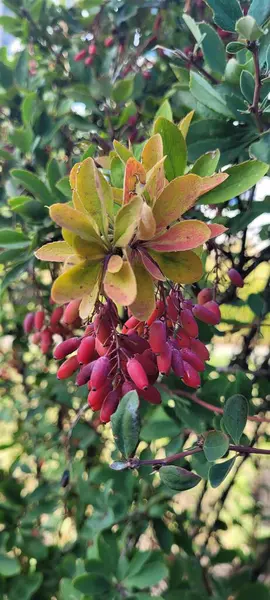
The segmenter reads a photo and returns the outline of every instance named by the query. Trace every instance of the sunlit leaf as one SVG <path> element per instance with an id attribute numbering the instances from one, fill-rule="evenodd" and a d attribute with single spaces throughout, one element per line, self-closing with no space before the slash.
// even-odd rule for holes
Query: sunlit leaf
<path id="1" fill-rule="evenodd" d="M 200 195 L 202 195 L 211 190 L 215 188 L 225 181 L 228 177 L 228 173 L 217 173 L 209 177 L 204 177 L 202 180 Z"/>
<path id="2" fill-rule="evenodd" d="M 161 136 L 158 132 L 150 138 L 145 144 L 142 153 L 142 163 L 144 167 L 146 172 L 150 171 L 163 157 L 163 145 Z"/>
<path id="3" fill-rule="evenodd" d="M 133 236 L 139 221 L 142 204 L 142 200 L 140 196 L 136 196 L 131 199 L 129 203 L 121 207 L 117 214 L 115 218 L 114 241 L 114 245 L 120 247 L 125 247 L 130 241 Z"/>
<path id="4" fill-rule="evenodd" d="M 147 202 L 152 206 L 153 206 L 157 198 L 160 194 L 164 188 L 165 184 L 164 161 L 165 163 L 166 155 L 147 173 L 146 180 L 146 184 L 143 191 L 144 196 Z"/>
<path id="5" fill-rule="evenodd" d="M 131 151 L 122 144 L 116 140 L 114 140 L 113 145 L 115 150 L 117 154 L 124 164 L 126 163 L 129 158 L 133 157 L 133 155 Z"/>
<path id="6" fill-rule="evenodd" d="M 89 242 L 85 240 L 78 236 L 74 236 L 73 243 L 73 247 L 78 254 L 85 259 L 92 261 L 93 260 L 103 259 L 106 253 L 104 248 L 100 244 L 96 242 Z"/>
<path id="7" fill-rule="evenodd" d="M 208 228 L 209 227 L 211 232 L 210 239 L 213 238 L 217 237 L 222 234 L 229 230 L 229 229 L 221 224 L 215 223 L 211 223 L 213 224 L 208 224 Z"/>
<path id="8" fill-rule="evenodd" d="M 139 248 L 138 251 L 141 257 L 141 259 L 145 267 L 154 279 L 161 281 L 165 281 L 167 279 L 166 278 L 161 271 L 160 268 L 156 262 L 148 253 L 143 250 Z"/>
<path id="9" fill-rule="evenodd" d="M 151 207 L 143 201 L 140 217 L 139 225 L 138 229 L 137 236 L 140 240 L 148 240 L 152 239 L 156 231 L 156 224 Z"/>
<path id="10" fill-rule="evenodd" d="M 65 262 L 66 258 L 73 254 L 74 250 L 64 241 L 60 241 L 58 242 L 54 242 L 46 244 L 36 251 L 35 255 L 39 260 L 53 262 Z"/>
<path id="11" fill-rule="evenodd" d="M 72 267 L 56 279 L 52 287 L 51 296 L 55 302 L 61 304 L 77 298 L 82 298 L 88 294 L 90 294 L 100 276 L 102 268 L 101 261 L 95 262 L 82 261 L 81 263 Z"/>
<path id="12" fill-rule="evenodd" d="M 76 177 L 76 190 L 85 208 L 94 220 L 98 224 L 100 231 L 107 232 L 107 218 L 105 214 L 105 205 L 98 189 L 101 185 L 97 170 L 94 161 L 91 157 L 89 157 L 79 164 Z"/>
<path id="13" fill-rule="evenodd" d="M 157 229 L 164 229 L 183 214 L 194 205 L 199 195 L 202 181 L 197 175 L 189 174 L 184 176 L 178 177 L 168 184 L 158 198 L 153 209 L 153 213 L 157 225 Z"/>
<path id="14" fill-rule="evenodd" d="M 112 299 L 116 303 L 122 305 L 128 306 L 134 302 L 136 296 L 137 290 L 136 281 L 134 273 L 132 268 L 129 262 L 125 260 L 120 270 L 115 273 L 111 273 L 107 270 L 105 275 L 104 282 L 104 290 L 108 297 Z"/>
<path id="15" fill-rule="evenodd" d="M 107 269 L 110 273 L 114 273 L 118 272 L 121 268 L 123 264 L 123 260 L 121 256 L 117 255 L 114 255 L 110 257 L 107 267 Z"/>
<path id="16" fill-rule="evenodd" d="M 50 209 L 50 215 L 53 221 L 61 227 L 65 228 L 69 231 L 78 235 L 84 239 L 90 241 L 96 241 L 102 245 L 102 240 L 96 232 L 93 226 L 90 218 L 85 214 L 80 212 L 65 204 L 58 203 L 60 204 L 54 204 Z"/>
<path id="17" fill-rule="evenodd" d="M 158 253 L 149 249 L 149 253 L 158 264 L 161 270 L 166 277 L 176 283 L 188 284 L 197 281 L 202 277 L 203 271 L 202 263 L 199 257 L 193 251 L 175 252 L 168 252 Z"/>
<path id="18" fill-rule="evenodd" d="M 142 321 L 146 320 L 150 315 L 153 311 L 155 307 L 155 302 L 154 285 L 152 277 L 149 273 L 145 268 L 141 262 L 137 261 L 133 265 L 133 270 L 135 275 L 137 287 L 137 293 L 135 301 L 131 304 L 130 309 L 133 315 L 138 319 Z"/>
<path id="19" fill-rule="evenodd" d="M 198 247 L 210 238 L 210 230 L 208 225 L 198 220 L 186 220 L 176 224 L 159 236 L 149 242 L 148 243 L 151 248 L 160 252 L 166 251 L 170 252 L 188 250 Z"/>
<path id="20" fill-rule="evenodd" d="M 184 138 L 185 139 L 187 135 L 189 128 L 190 125 L 195 111 L 193 110 L 186 115 L 181 120 L 179 124 L 179 128 Z"/>
<path id="21" fill-rule="evenodd" d="M 220 152 L 218 149 L 213 151 L 205 153 L 197 159 L 191 170 L 191 172 L 200 176 L 201 177 L 208 177 L 214 174 L 218 164 L 220 157 Z"/>
<path id="22" fill-rule="evenodd" d="M 200 203 L 207 204 L 213 204 L 225 202 L 246 191 L 254 185 L 267 173 L 269 166 L 265 163 L 255 160 L 251 160 L 239 164 L 229 168 L 226 171 L 229 176 L 223 183 L 214 190 L 208 192 L 200 199 Z"/>
<path id="23" fill-rule="evenodd" d="M 82 298 L 79 309 L 79 314 L 81 318 L 81 319 L 85 319 L 91 316 L 93 312 L 99 293 L 100 287 L 100 279 L 99 277 L 91 290 L 87 295 Z"/>
<path id="24" fill-rule="evenodd" d="M 187 156 L 186 142 L 181 132 L 176 125 L 163 117 L 159 117 L 154 124 L 154 133 L 160 133 L 163 143 L 163 152 L 167 157 L 165 161 L 165 172 L 166 176 L 169 181 L 183 174 L 186 168 Z"/>

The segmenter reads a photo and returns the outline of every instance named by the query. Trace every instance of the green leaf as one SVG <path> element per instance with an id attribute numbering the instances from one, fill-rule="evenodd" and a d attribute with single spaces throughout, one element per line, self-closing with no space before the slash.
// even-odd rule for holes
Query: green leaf
<path id="1" fill-rule="evenodd" d="M 25 219 L 36 220 L 41 220 L 47 216 L 47 210 L 41 204 L 41 203 L 29 196 L 25 196 L 21 195 L 10 199 L 9 198 L 8 203 L 12 211 L 18 214 Z"/>
<path id="2" fill-rule="evenodd" d="M 213 488 L 217 488 L 224 480 L 227 476 L 234 464 L 235 460 L 236 457 L 231 458 L 231 459 L 212 465 L 209 472 L 209 479 L 210 483 Z"/>
<path id="3" fill-rule="evenodd" d="M 218 91 L 216 87 L 212 86 L 206 79 L 197 73 L 192 71 L 190 77 L 190 90 L 192 94 L 198 101 L 217 113 L 227 117 L 232 117 L 231 113 L 227 106 L 226 102 L 223 97 Z"/>
<path id="4" fill-rule="evenodd" d="M 196 161 L 190 172 L 202 177 L 212 176 L 215 172 L 220 158 L 220 152 L 218 149 L 211 152 L 208 152 L 199 157 Z"/>
<path id="5" fill-rule="evenodd" d="M 0 62 L 0 77 L 1 87 L 5 88 L 6 89 L 10 88 L 13 84 L 13 71 L 6 65 L 2 62 Z"/>
<path id="6" fill-rule="evenodd" d="M 43 577 L 41 572 L 34 572 L 32 573 L 27 573 L 22 576 L 16 578 L 12 584 L 12 586 L 9 592 L 9 600 L 18 600 L 19 597 L 22 600 L 29 600 L 33 597 L 34 593 L 38 590 L 42 582 Z"/>
<path id="7" fill-rule="evenodd" d="M 204 453 L 208 461 L 212 462 L 222 457 L 227 452 L 229 445 L 229 440 L 227 435 L 220 431 L 212 430 L 206 434 L 203 447 Z"/>
<path id="8" fill-rule="evenodd" d="M 222 75 L 224 73 L 226 64 L 226 55 L 224 45 L 221 39 L 213 27 L 212 27 L 207 23 L 199 23 L 199 30 L 204 37 L 201 42 L 201 46 L 203 51 L 204 57 L 209 66 L 213 71 L 218 73 Z"/>
<path id="9" fill-rule="evenodd" d="M 248 15 L 251 15 L 259 26 L 264 24 L 268 19 L 270 15 L 270 7 L 269 0 L 252 0 L 251 4 L 248 11 Z"/>
<path id="10" fill-rule="evenodd" d="M 88 596 L 90 594 L 97 594 L 101 595 L 109 592 L 111 588 L 111 584 L 109 580 L 103 575 L 96 573 L 89 573 L 80 575 L 73 580 L 74 587 L 82 593 Z"/>
<path id="11" fill-rule="evenodd" d="M 117 82 L 114 87 L 112 94 L 113 100 L 118 104 L 126 102 L 129 99 L 132 94 L 134 85 L 134 79 L 132 78 L 127 78 Z"/>
<path id="12" fill-rule="evenodd" d="M 130 157 L 133 157 L 133 155 L 131 151 L 125 146 L 116 140 L 114 140 L 113 144 L 116 152 L 123 163 L 125 164 Z"/>
<path id="13" fill-rule="evenodd" d="M 63 195 L 69 199 L 71 199 L 72 195 L 72 191 L 70 186 L 69 177 L 67 176 L 63 177 L 55 184 L 55 186 Z"/>
<path id="14" fill-rule="evenodd" d="M 163 152 L 167 157 L 164 164 L 166 177 L 170 181 L 178 176 L 183 175 L 186 167 L 187 159 L 187 152 L 185 139 L 177 126 L 163 117 L 159 117 L 154 124 L 154 133 L 160 133 L 163 141 Z"/>
<path id="15" fill-rule="evenodd" d="M 215 204 L 225 202 L 246 191 L 258 182 L 268 171 L 268 165 L 263 162 L 253 160 L 255 161 L 247 161 L 229 168 L 225 172 L 229 174 L 229 177 L 216 188 L 205 194 L 200 199 L 200 203 L 205 204 Z"/>
<path id="16" fill-rule="evenodd" d="M 199 476 L 194 473 L 180 467 L 172 465 L 162 466 L 159 471 L 160 478 L 163 484 L 176 492 L 190 489 L 196 486 L 202 480 Z"/>
<path id="17" fill-rule="evenodd" d="M 137 574 L 132 576 L 128 576 L 125 580 L 125 585 L 129 588 L 133 588 L 142 589 L 151 587 L 158 584 L 161 580 L 166 578 L 168 575 L 168 569 L 162 560 L 149 560 Z"/>
<path id="18" fill-rule="evenodd" d="M 13 557 L 11 557 L 2 553 L 0 555 L 0 575 L 3 577 L 7 578 L 12 577 L 20 573 L 20 564 L 17 558 Z"/>
<path id="19" fill-rule="evenodd" d="M 270 164 L 270 132 L 264 132 L 260 137 L 259 141 L 257 141 L 250 145 L 249 150 L 250 156 L 266 163 Z"/>
<path id="20" fill-rule="evenodd" d="M 25 248 L 29 246 L 30 240 L 21 232 L 10 229 L 0 229 L 0 248 L 16 249 Z"/>
<path id="21" fill-rule="evenodd" d="M 262 296 L 263 295 L 253 293 L 249 295 L 248 300 L 248 304 L 253 312 L 259 317 L 261 317 L 263 313 L 264 305 L 264 300 Z"/>
<path id="22" fill-rule="evenodd" d="M 14 77 L 17 84 L 18 85 L 24 88 L 26 88 L 28 83 L 29 75 L 28 65 L 29 57 L 29 53 L 27 48 L 21 52 L 15 68 Z"/>
<path id="23" fill-rule="evenodd" d="M 256 22 L 256 21 L 250 14 L 245 16 L 244 16 L 239 19 L 236 24 L 236 31 L 238 31 L 241 35 L 242 36 L 249 41 L 255 41 L 260 38 L 263 34 L 263 32 L 260 28 Z"/>
<path id="24" fill-rule="evenodd" d="M 64 578 L 60 580 L 60 600 L 81 600 L 82 597 L 81 592 L 75 589 L 73 585 L 71 580 L 67 578 Z"/>
<path id="25" fill-rule="evenodd" d="M 173 121 L 173 116 L 171 107 L 169 102 L 167 99 L 163 101 L 163 102 L 157 111 L 155 115 L 154 121 L 160 117 L 162 117 L 170 121 Z"/>
<path id="26" fill-rule="evenodd" d="M 128 458 L 133 454 L 137 446 L 139 439 L 140 426 L 139 409 L 139 398 L 136 391 L 130 391 L 122 398 L 115 413 L 112 415 L 111 419 L 112 429 L 115 440 L 116 446 L 125 457 Z"/>
<path id="27" fill-rule="evenodd" d="M 238 444 L 245 427 L 247 421 L 248 413 L 248 402 L 246 398 L 239 394 L 237 394 L 227 399 L 224 407 L 223 422 L 227 432 L 231 437 L 235 443 Z"/>
<path id="28" fill-rule="evenodd" d="M 184 13 L 182 17 L 188 28 L 194 37 L 196 41 L 199 44 L 201 42 L 202 36 L 198 25 L 193 18 L 189 15 Z"/>
<path id="29" fill-rule="evenodd" d="M 226 0 L 205 0 L 214 13 L 214 22 L 221 28 L 227 31 L 235 32 L 235 27 L 236 21 L 242 17 L 242 11 L 238 1 L 236 0 L 230 0 L 229 2 Z"/>
<path id="30" fill-rule="evenodd" d="M 235 54 L 240 51 L 247 47 L 244 45 L 246 44 L 239 42 L 229 42 L 226 47 L 226 52 L 231 54 Z"/>
<path id="31" fill-rule="evenodd" d="M 11 144 L 18 148 L 21 152 L 25 154 L 31 151 L 32 144 L 33 140 L 33 132 L 31 128 L 32 127 L 26 126 L 28 127 L 22 127 L 14 129 L 10 134 L 9 137 Z"/>
<path id="32" fill-rule="evenodd" d="M 260 582 L 253 583 L 247 583 L 241 587 L 236 596 L 236 600 L 269 600 L 269 587 Z"/>
<path id="33" fill-rule="evenodd" d="M 111 184 L 116 188 L 122 188 L 123 186 L 125 168 L 124 164 L 120 158 L 116 156 L 112 158 L 111 165 L 111 171 L 110 175 L 111 179 Z"/>
<path id="34" fill-rule="evenodd" d="M 54 203 L 54 199 L 49 190 L 43 182 L 35 174 L 23 169 L 12 169 L 11 172 L 12 177 L 16 178 L 20 182 L 21 186 L 29 191 L 36 197 L 45 205 L 50 205 Z"/>
<path id="35" fill-rule="evenodd" d="M 6 273 L 1 282 L 0 289 L 0 294 L 2 294 L 10 284 L 17 280 L 20 275 L 27 270 L 30 261 L 28 260 L 21 262 L 18 263 L 7 272 Z"/>
<path id="36" fill-rule="evenodd" d="M 240 85 L 241 91 L 246 100 L 252 105 L 253 99 L 255 86 L 255 82 L 254 78 L 250 72 L 246 70 L 241 71 L 240 81 Z"/>
<path id="37" fill-rule="evenodd" d="M 173 535 L 164 522 L 161 518 L 155 518 L 157 519 L 153 519 L 153 525 L 155 533 L 156 536 L 161 549 L 167 554 L 170 554 L 171 550 L 171 547 L 174 542 L 174 538 Z"/>
<path id="38" fill-rule="evenodd" d="M 36 92 L 32 92 L 28 94 L 27 94 L 24 99 L 21 107 L 22 119 L 25 126 L 31 124 L 35 121 L 35 117 L 37 113 L 37 103 L 38 99 L 37 94 Z"/>

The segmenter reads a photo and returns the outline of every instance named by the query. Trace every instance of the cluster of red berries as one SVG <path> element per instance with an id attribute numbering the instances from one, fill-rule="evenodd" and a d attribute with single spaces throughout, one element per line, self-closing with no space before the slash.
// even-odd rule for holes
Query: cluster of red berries
<path id="1" fill-rule="evenodd" d="M 168 375 L 171 371 L 187 385 L 195 388 L 200 385 L 200 373 L 205 369 L 205 361 L 209 359 L 209 353 L 206 347 L 198 338 L 198 328 L 197 319 L 214 326 L 220 322 L 220 311 L 218 305 L 213 299 L 213 293 L 209 287 L 201 290 L 197 298 L 197 304 L 184 298 L 180 289 L 174 288 L 167 297 L 157 299 L 155 309 L 147 321 L 143 322 L 130 315 L 120 331 L 119 317 L 115 306 L 109 299 L 105 304 L 99 303 L 93 322 L 87 326 L 83 336 L 70 337 L 59 344 L 54 350 L 54 358 L 58 360 L 66 359 L 59 368 L 57 373 L 58 379 L 65 379 L 77 372 L 76 385 L 81 386 L 87 384 L 89 392 L 88 397 L 89 406 L 95 411 L 100 410 L 100 420 L 107 423 L 115 411 L 121 399 L 128 391 L 137 390 L 141 397 L 152 404 L 159 404 L 161 400 L 160 393 L 154 385 L 160 375 Z"/>
<path id="2" fill-rule="evenodd" d="M 97 47 L 95 43 L 91 42 L 87 49 L 85 48 L 78 52 L 74 57 L 74 61 L 77 62 L 84 61 L 85 66 L 90 66 L 93 64 L 94 58 L 97 53 Z M 104 46 L 107 48 L 111 47 L 114 43 L 114 39 L 113 36 L 109 36 L 105 38 L 104 42 Z"/>
<path id="3" fill-rule="evenodd" d="M 72 334 L 72 330 L 81 326 L 81 320 L 79 317 L 79 302 L 76 300 L 71 302 L 65 307 L 54 307 L 51 313 L 44 309 L 28 313 L 25 318 L 23 324 L 24 332 L 27 334 L 31 334 L 31 342 L 39 346 L 43 354 L 49 354 L 53 345 L 53 335 L 56 334 L 60 335 L 64 339 L 68 339 Z"/>

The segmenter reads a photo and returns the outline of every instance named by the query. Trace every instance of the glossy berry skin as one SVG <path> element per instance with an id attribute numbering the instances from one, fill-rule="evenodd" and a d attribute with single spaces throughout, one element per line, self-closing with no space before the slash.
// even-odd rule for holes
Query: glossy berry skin
<path id="1" fill-rule="evenodd" d="M 67 324 L 73 324 L 79 316 L 79 308 L 81 301 L 81 299 L 76 299 L 69 302 L 64 311 L 63 316 L 63 322 Z"/>
<path id="2" fill-rule="evenodd" d="M 81 342 L 81 338 L 77 337 L 73 337 L 66 340 L 57 345 L 54 351 L 53 355 L 56 360 L 60 360 L 65 358 L 68 355 L 72 353 L 79 348 Z"/>
<path id="3" fill-rule="evenodd" d="M 43 310 L 42 310 L 35 312 L 34 323 L 34 328 L 39 331 L 41 330 L 44 324 L 45 316 L 45 314 Z"/>
<path id="4" fill-rule="evenodd" d="M 182 378 L 184 375 L 184 369 L 183 360 L 181 354 L 181 352 L 175 348 L 173 348 L 172 353 L 172 358 L 171 365 L 174 372 L 177 377 Z"/>
<path id="5" fill-rule="evenodd" d="M 93 369 L 96 362 L 95 360 L 90 363 L 82 367 L 77 375 L 75 385 L 80 386 L 85 385 L 90 380 Z"/>
<path id="6" fill-rule="evenodd" d="M 63 307 L 56 307 L 53 312 L 50 319 L 50 324 L 53 326 L 58 325 L 63 315 L 64 310 Z"/>
<path id="7" fill-rule="evenodd" d="M 40 348 L 42 353 L 44 354 L 48 354 L 51 346 L 52 340 L 52 335 L 49 329 L 44 329 L 41 333 L 41 339 Z"/>
<path id="8" fill-rule="evenodd" d="M 138 390 L 138 394 L 145 400 L 150 403 L 156 405 L 161 403 L 161 396 L 159 391 L 155 387 L 150 385 L 147 389 L 148 390 Z"/>
<path id="9" fill-rule="evenodd" d="M 100 410 L 105 399 L 108 394 L 111 390 L 112 389 L 111 382 L 109 381 L 103 386 L 95 391 L 91 390 L 88 395 L 88 403 L 91 408 L 95 411 L 96 411 Z"/>
<path id="10" fill-rule="evenodd" d="M 34 313 L 28 313 L 25 318 L 23 324 L 23 328 L 25 333 L 31 333 L 32 330 L 34 326 L 34 321 L 35 317 Z"/>
<path id="11" fill-rule="evenodd" d="M 202 305 L 209 301 L 211 301 L 213 298 L 213 290 L 210 288 L 205 288 L 201 290 L 200 291 L 197 296 L 197 303 Z"/>
<path id="12" fill-rule="evenodd" d="M 210 355 L 208 350 L 201 340 L 197 339 L 191 339 L 191 350 L 201 358 L 201 360 L 205 361 L 209 360 Z"/>
<path id="13" fill-rule="evenodd" d="M 135 390 L 136 387 L 134 383 L 127 380 L 123 382 L 122 389 L 122 396 L 123 396 L 129 392 Z"/>
<path id="14" fill-rule="evenodd" d="M 81 61 L 86 57 L 87 53 L 88 52 L 84 49 L 83 49 L 74 56 L 74 61 L 77 62 Z"/>
<path id="15" fill-rule="evenodd" d="M 184 368 L 184 372 L 183 381 L 187 386 L 194 388 L 196 388 L 200 386 L 200 376 L 199 374 L 194 367 L 187 362 L 183 361 Z"/>
<path id="16" fill-rule="evenodd" d="M 93 336 L 88 336 L 83 338 L 78 349 L 77 354 L 77 358 L 80 364 L 88 364 L 92 359 L 94 354 L 95 348 L 95 337 Z"/>
<path id="17" fill-rule="evenodd" d="M 149 342 L 150 346 L 154 353 L 159 353 L 163 351 L 167 340 L 166 323 L 160 320 L 156 320 L 151 326 L 149 330 Z"/>
<path id="18" fill-rule="evenodd" d="M 79 364 L 76 356 L 71 356 L 73 357 L 68 358 L 60 367 L 57 372 L 57 378 L 60 379 L 65 379 L 71 377 L 75 371 L 79 368 Z"/>
<path id="19" fill-rule="evenodd" d="M 181 312 L 181 318 L 182 326 L 184 330 L 188 335 L 188 336 L 196 338 L 198 335 L 198 326 L 195 320 L 191 311 L 191 310 L 187 309 L 183 309 Z"/>
<path id="20" fill-rule="evenodd" d="M 100 413 L 100 418 L 101 422 L 106 423 L 110 421 L 111 416 L 116 410 L 120 400 L 121 394 L 120 396 L 120 391 L 121 390 L 117 389 L 109 392 L 106 397 L 102 405 L 102 407 Z"/>
<path id="21" fill-rule="evenodd" d="M 158 300 L 156 304 L 156 307 L 153 312 L 150 316 L 146 322 L 146 324 L 150 327 L 154 321 L 158 319 L 163 316 L 165 308 L 164 302 L 162 300 Z"/>
<path id="22" fill-rule="evenodd" d="M 181 352 L 183 360 L 184 360 L 194 367 L 198 372 L 201 372 L 205 370 L 205 366 L 203 361 L 191 350 L 187 348 L 185 349 L 183 348 Z"/>
<path id="23" fill-rule="evenodd" d="M 93 390 L 94 391 L 99 388 L 105 383 L 111 368 L 109 358 L 108 358 L 104 356 L 97 359 L 95 362 L 94 368 L 93 368 L 90 381 L 91 382 L 91 386 Z"/>
<path id="24" fill-rule="evenodd" d="M 164 375 L 168 375 L 171 368 L 172 352 L 172 347 L 167 341 L 165 345 L 164 344 L 163 352 L 157 355 L 157 364 L 159 372 Z"/>
<path id="25" fill-rule="evenodd" d="M 127 360 L 127 371 L 130 377 L 137 387 L 142 390 L 146 390 L 148 387 L 149 383 L 147 375 L 143 367 L 139 361 L 135 358 L 134 358 Z"/>
<path id="26" fill-rule="evenodd" d="M 210 311 L 207 307 L 208 302 L 204 305 L 195 305 L 193 309 L 193 313 L 196 318 L 207 324 L 213 325 L 217 325 L 220 321 L 220 317 L 211 310 Z"/>
<path id="27" fill-rule="evenodd" d="M 181 348 L 186 347 L 190 347 L 191 341 L 192 338 L 190 337 L 189 336 L 184 329 L 180 327 L 180 328 L 177 329 L 177 332 L 174 339 L 175 339 L 176 342 L 178 347 Z"/>
<path id="28" fill-rule="evenodd" d="M 244 281 L 242 277 L 238 271 L 236 269 L 232 268 L 228 271 L 228 275 L 232 284 L 238 287 L 242 288 L 244 285 Z"/>

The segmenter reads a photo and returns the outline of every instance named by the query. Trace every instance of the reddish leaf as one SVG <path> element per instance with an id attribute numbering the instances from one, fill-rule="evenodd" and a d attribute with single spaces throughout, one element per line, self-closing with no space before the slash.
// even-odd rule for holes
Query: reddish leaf
<path id="1" fill-rule="evenodd" d="M 214 223 L 212 224 L 208 224 L 208 228 L 209 227 L 211 232 L 210 239 L 213 238 L 214 238 L 224 233 L 229 229 L 221 224 Z"/>
<path id="2" fill-rule="evenodd" d="M 131 198 L 139 192 L 140 188 L 138 191 L 136 187 L 146 183 L 146 173 L 143 165 L 134 158 L 129 158 L 126 164 L 124 182 L 124 194 L 123 203 L 128 204 Z"/>
<path id="3" fill-rule="evenodd" d="M 200 193 L 202 180 L 200 177 L 192 174 L 182 176 L 178 177 L 170 182 L 164 189 L 156 201 L 153 211 L 157 226 L 157 229 L 164 229 L 194 205 Z"/>
<path id="4" fill-rule="evenodd" d="M 189 220 L 185 221 L 182 221 L 173 226 L 169 230 L 147 243 L 154 250 L 161 252 L 165 251 L 170 252 L 190 250 L 198 247 L 210 238 L 210 230 L 207 224 L 197 220 Z"/>

